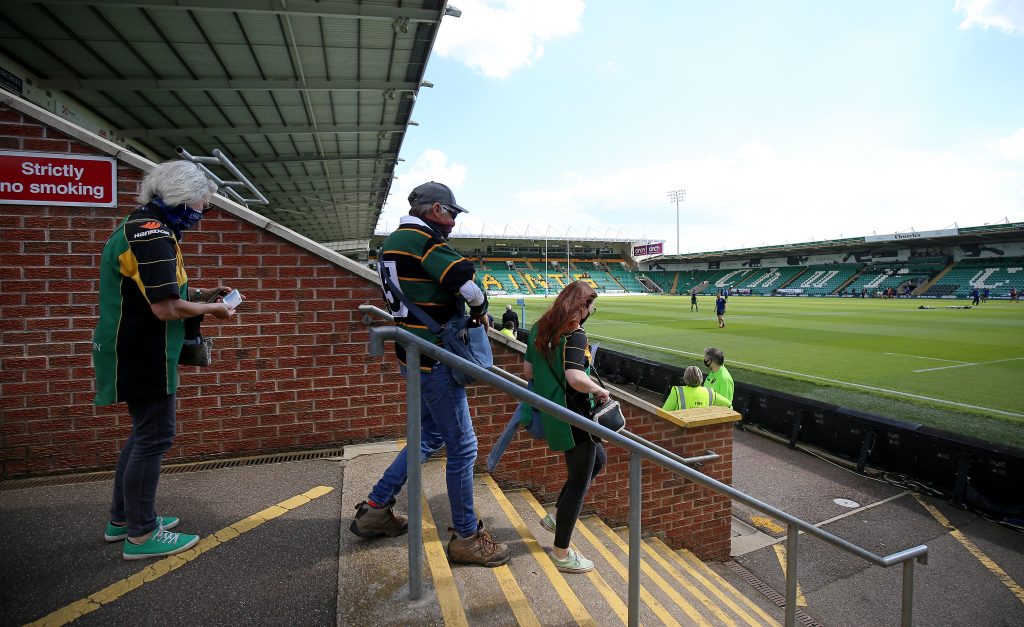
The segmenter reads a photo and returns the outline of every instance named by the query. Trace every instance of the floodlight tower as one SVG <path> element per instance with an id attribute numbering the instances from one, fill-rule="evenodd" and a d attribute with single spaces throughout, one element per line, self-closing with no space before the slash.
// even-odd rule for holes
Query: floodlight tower
<path id="1" fill-rule="evenodd" d="M 679 204 L 685 199 L 686 193 L 686 188 L 674 190 L 668 192 L 669 201 L 675 201 L 677 212 L 677 256 L 680 252 L 679 217 Z"/>

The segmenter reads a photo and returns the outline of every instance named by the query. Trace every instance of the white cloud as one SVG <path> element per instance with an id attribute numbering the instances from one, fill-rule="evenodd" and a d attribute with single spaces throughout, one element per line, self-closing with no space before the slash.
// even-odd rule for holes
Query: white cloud
<path id="1" fill-rule="evenodd" d="M 455 59 L 487 76 L 502 78 L 519 68 L 530 65 L 544 54 L 542 42 L 577 32 L 584 7 L 583 0 L 460 0 L 456 5 L 463 11 L 460 18 L 444 17 L 434 50 L 442 57 Z"/>
<path id="2" fill-rule="evenodd" d="M 1014 133 L 1008 137 L 992 141 L 988 145 L 996 154 L 1008 160 L 1015 161 L 1024 161 L 1024 128 L 1020 128 Z"/>
<path id="3" fill-rule="evenodd" d="M 396 170 L 398 178 L 393 182 L 388 199 L 384 206 L 377 230 L 391 230 L 397 226 L 399 217 L 409 212 L 408 196 L 413 188 L 427 181 L 435 181 L 443 183 L 452 189 L 457 201 L 459 197 L 458 191 L 462 188 L 466 180 L 467 170 L 466 166 L 458 163 L 451 162 L 441 150 L 427 149 L 416 160 L 407 167 Z"/>
<path id="4" fill-rule="evenodd" d="M 1024 167 L 994 166 L 968 156 L 943 153 L 898 152 L 882 146 L 864 154 L 781 156 L 772 147 L 753 142 L 740 146 L 729 156 L 710 155 L 697 159 L 666 162 L 608 172 L 566 173 L 559 184 L 518 192 L 506 206 L 494 206 L 464 217 L 460 226 L 464 233 L 479 233 L 486 223 L 486 232 L 501 233 L 506 226 L 510 233 L 565 234 L 623 237 L 666 240 L 669 253 L 676 251 L 676 207 L 667 195 L 668 190 L 686 188 L 689 192 L 680 207 L 681 250 L 688 252 L 861 236 L 872 233 L 941 229 L 955 222 L 965 227 L 1004 219 L 1019 220 L 1024 212 Z"/>
<path id="5" fill-rule="evenodd" d="M 974 27 L 979 27 L 984 29 L 995 28 L 1010 34 L 1019 33 L 1024 33 L 1024 3 L 1019 0 L 956 0 L 955 8 L 965 16 L 960 25 L 960 29 L 968 29 Z"/>

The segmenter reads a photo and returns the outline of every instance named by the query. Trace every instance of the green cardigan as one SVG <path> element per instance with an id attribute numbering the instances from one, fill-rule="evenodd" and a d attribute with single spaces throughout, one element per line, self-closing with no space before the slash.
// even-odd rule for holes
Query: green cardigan
<path id="1" fill-rule="evenodd" d="M 553 352 L 553 364 L 534 348 L 538 327 L 534 324 L 529 336 L 525 358 L 533 367 L 533 392 L 566 408 L 566 384 L 564 366 L 564 356 L 566 344 L 566 337 L 562 336 L 557 347 Z M 563 421 L 540 410 L 540 414 L 549 448 L 554 451 L 566 451 L 572 449 L 575 445 L 570 425 Z"/>

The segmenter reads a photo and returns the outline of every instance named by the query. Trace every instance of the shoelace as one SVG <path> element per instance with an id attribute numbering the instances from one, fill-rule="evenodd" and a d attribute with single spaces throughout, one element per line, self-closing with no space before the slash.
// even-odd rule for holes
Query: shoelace
<path id="1" fill-rule="evenodd" d="M 180 534 L 159 529 L 153 536 L 153 540 L 157 542 L 173 544 L 178 542 Z"/>
<path id="2" fill-rule="evenodd" d="M 486 555 L 492 555 L 498 550 L 498 544 L 491 536 L 487 530 L 481 530 L 479 537 L 483 550 Z"/>

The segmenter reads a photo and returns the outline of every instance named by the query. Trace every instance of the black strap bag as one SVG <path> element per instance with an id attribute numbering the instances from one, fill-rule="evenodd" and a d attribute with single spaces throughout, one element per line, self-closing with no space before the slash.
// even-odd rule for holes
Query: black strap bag
<path id="1" fill-rule="evenodd" d="M 179 365 L 209 367 L 212 362 L 212 339 L 201 336 L 200 327 L 204 314 L 185 319 L 185 339 L 179 357 Z"/>

